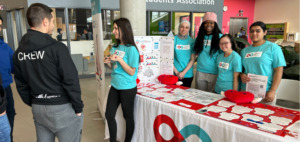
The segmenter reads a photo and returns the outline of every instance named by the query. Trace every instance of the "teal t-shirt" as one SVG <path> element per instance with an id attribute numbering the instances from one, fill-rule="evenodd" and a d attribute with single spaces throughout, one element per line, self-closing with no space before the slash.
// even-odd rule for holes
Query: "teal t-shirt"
<path id="1" fill-rule="evenodd" d="M 211 56 L 210 53 L 212 37 L 212 35 L 205 35 L 204 37 L 203 50 L 202 52 L 198 54 L 197 63 L 197 71 L 199 72 L 213 74 L 217 74 L 217 69 L 216 60 L 217 56 L 222 52 L 220 50 L 215 53 Z M 219 34 L 220 38 L 222 35 L 223 34 Z"/>
<path id="2" fill-rule="evenodd" d="M 182 72 L 187 66 L 190 61 L 191 57 L 191 54 L 195 54 L 194 49 L 194 41 L 189 35 L 187 39 L 183 40 L 182 40 L 177 36 L 175 36 L 174 39 L 174 65 L 176 69 L 180 72 Z M 193 77 L 193 65 L 184 76 L 185 78 L 189 78 Z"/>
<path id="3" fill-rule="evenodd" d="M 115 61 L 112 64 L 111 83 L 112 86 L 117 89 L 120 90 L 130 89 L 136 87 L 136 82 L 138 69 L 139 63 L 139 55 L 138 51 L 135 46 L 130 46 L 128 47 L 124 45 L 119 45 L 118 47 L 114 47 L 110 49 L 110 53 L 113 54 L 115 54 L 122 58 L 126 64 L 127 64 L 131 67 L 136 68 L 135 74 L 132 76 L 125 72 L 125 71 L 122 67 L 119 62 Z"/>
<path id="4" fill-rule="evenodd" d="M 241 52 L 242 64 L 245 70 L 244 73 L 247 74 L 249 73 L 259 75 L 268 76 L 267 89 L 268 92 L 271 87 L 273 79 L 274 72 L 274 68 L 285 66 L 286 66 L 286 64 L 283 53 L 281 49 L 277 44 L 267 41 L 263 44 L 263 45 L 255 47 L 251 46 L 244 48 Z M 242 90 L 246 90 L 246 84 L 242 83 L 241 88 Z"/>
<path id="5" fill-rule="evenodd" d="M 234 73 L 235 72 L 240 72 L 242 71 L 242 67 L 241 58 L 239 54 L 237 52 L 233 51 L 228 57 L 224 57 L 224 53 L 219 54 L 216 60 L 217 62 L 218 75 L 216 83 L 215 90 L 218 94 L 219 93 L 222 91 L 226 91 L 232 89 L 233 89 Z"/>

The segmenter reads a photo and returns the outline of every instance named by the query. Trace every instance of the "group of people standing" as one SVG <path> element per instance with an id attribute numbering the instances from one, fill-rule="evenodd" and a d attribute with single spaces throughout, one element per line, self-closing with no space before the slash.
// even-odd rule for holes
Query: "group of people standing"
<path id="1" fill-rule="evenodd" d="M 265 39 L 266 32 L 266 25 L 260 21 L 253 23 L 250 27 L 250 37 L 253 43 L 250 47 L 245 48 L 238 53 L 234 38 L 229 34 L 222 35 L 217 23 L 217 15 L 212 12 L 207 12 L 203 18 L 203 22 L 200 27 L 197 37 L 194 42 L 188 35 L 189 27 L 190 23 L 187 21 L 181 21 L 179 28 L 179 35 L 175 36 L 174 42 L 175 46 L 174 65 L 174 74 L 183 82 L 183 86 L 190 87 L 193 79 L 193 67 L 194 61 L 197 61 L 197 66 L 195 78 L 196 88 L 205 91 L 218 93 L 231 89 L 246 91 L 246 83 L 252 79 L 247 76 L 248 73 L 259 75 L 268 76 L 266 95 L 262 102 L 275 105 L 276 99 L 276 91 L 279 85 L 282 75 L 284 66 L 286 66 L 284 57 L 280 47 L 274 43 L 270 42 Z M 181 47 L 187 47 L 185 48 L 179 48 Z"/>
<path id="2" fill-rule="evenodd" d="M 54 142 L 56 136 L 62 142 L 78 142 L 81 138 L 81 132 L 83 120 L 83 105 L 77 71 L 68 50 L 64 44 L 55 40 L 50 36 L 53 31 L 54 25 L 54 19 L 52 13 L 52 9 L 43 4 L 35 3 L 30 6 L 26 14 L 27 20 L 30 28 L 26 34 L 22 37 L 19 47 L 12 58 L 13 51 L 7 55 L 7 68 L 0 68 L 3 82 L 0 86 L 0 122 L 1 126 L 0 133 L 4 132 L 10 132 L 10 127 L 1 127 L 4 126 L 9 126 L 5 111 L 6 99 L 11 91 L 9 85 L 12 81 L 12 78 L 5 80 L 5 74 L 14 73 L 17 89 L 24 103 L 32 107 L 33 118 L 35 123 L 37 138 L 37 142 Z M 196 88 L 201 90 L 220 93 L 229 89 L 239 90 L 239 85 L 241 90 L 245 90 L 245 84 L 252 79 L 246 76 L 249 73 L 260 75 L 268 76 L 267 93 L 264 102 L 274 102 L 276 99 L 275 95 L 281 78 L 285 61 L 280 47 L 275 44 L 265 40 L 266 30 L 266 25 L 262 22 L 255 22 L 250 27 L 250 37 L 253 43 L 252 45 L 244 49 L 238 55 L 232 36 L 228 34 L 222 35 L 217 23 L 217 15 L 212 12 L 207 12 L 203 18 L 203 22 L 200 27 L 196 40 L 194 40 L 188 35 L 190 28 L 190 23 L 187 21 L 181 21 L 179 28 L 179 35 L 175 36 L 174 41 L 175 45 L 174 50 L 174 74 L 183 82 L 183 86 L 191 87 L 192 80 L 194 75 L 193 70 L 194 62 L 197 61 L 196 82 Z M 125 18 L 119 18 L 113 22 L 113 34 L 115 35 L 116 43 L 110 51 L 111 55 L 103 60 L 112 69 L 111 78 L 111 86 L 108 97 L 105 116 L 108 123 L 111 142 L 115 142 L 117 137 L 117 126 L 115 117 L 118 106 L 121 104 L 123 115 L 126 121 L 126 135 L 125 142 L 130 142 L 134 132 L 134 101 L 137 91 L 137 87 L 136 80 L 140 58 L 139 53 L 134 41 L 133 31 L 129 20 Z M 9 142 L 10 138 L 9 133 L 0 138 L 4 142 Z M 2 58 L 5 56 L 0 56 L 2 66 Z M 0 41 L 0 45 L 4 44 Z"/>
<path id="3" fill-rule="evenodd" d="M 203 22 L 200 27 L 196 40 L 192 39 L 188 34 L 190 29 L 190 21 L 182 21 L 179 26 L 179 34 L 174 37 L 174 74 L 183 82 L 182 86 L 191 87 L 194 75 L 193 70 L 194 62 L 197 61 L 196 77 L 196 88 L 205 91 L 219 93 L 230 89 L 239 90 L 245 90 L 245 85 L 251 78 L 247 77 L 247 73 L 268 76 L 266 95 L 262 102 L 274 105 L 276 100 L 276 90 L 280 82 L 285 62 L 283 54 L 279 46 L 266 40 L 265 36 L 267 32 L 265 23 L 259 21 L 254 23 L 250 27 L 250 37 L 253 43 L 252 45 L 242 50 L 239 54 L 233 37 L 229 34 L 222 34 L 217 23 L 217 15 L 212 12 L 207 12 L 203 18 Z M 106 118 L 108 122 L 110 135 L 110 141 L 115 142 L 116 138 L 117 129 L 115 117 L 118 106 L 121 104 L 123 115 L 126 121 L 126 136 L 125 141 L 129 142 L 132 137 L 134 129 L 134 102 L 136 91 L 136 79 L 139 60 L 139 53 L 134 41 L 131 25 L 127 18 L 121 18 L 114 21 L 113 33 L 117 42 L 113 47 L 110 52 L 112 54 L 109 58 L 105 58 L 104 61 L 112 70 L 111 79 L 111 86 L 108 98 L 106 110 Z"/>

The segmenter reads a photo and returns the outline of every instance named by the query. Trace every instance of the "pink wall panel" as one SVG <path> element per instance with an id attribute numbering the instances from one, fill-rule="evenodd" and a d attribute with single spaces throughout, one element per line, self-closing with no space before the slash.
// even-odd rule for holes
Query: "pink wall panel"
<path id="1" fill-rule="evenodd" d="M 223 27 L 222 28 L 220 27 L 223 33 L 229 33 L 230 18 L 233 17 L 247 17 L 248 19 L 247 35 L 249 35 L 249 30 L 248 30 L 250 26 L 254 21 L 253 22 L 254 16 L 254 14 L 255 0 L 224 0 L 224 6 L 227 6 L 227 11 L 225 12 L 223 12 L 223 19 L 222 23 Z M 239 10 L 243 10 L 243 16 L 237 16 L 238 13 L 239 15 Z"/>

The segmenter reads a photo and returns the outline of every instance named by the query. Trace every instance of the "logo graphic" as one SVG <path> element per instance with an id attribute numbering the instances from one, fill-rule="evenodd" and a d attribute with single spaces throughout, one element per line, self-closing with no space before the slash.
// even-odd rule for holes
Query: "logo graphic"
<path id="1" fill-rule="evenodd" d="M 176 45 L 177 50 L 189 50 L 190 49 L 190 45 Z"/>
<path id="2" fill-rule="evenodd" d="M 246 53 L 245 58 L 249 58 L 260 57 L 262 56 L 262 52 L 249 52 L 251 53 Z"/>
<path id="3" fill-rule="evenodd" d="M 156 141 L 161 142 L 186 142 L 185 139 L 192 135 L 195 135 L 199 137 L 199 140 L 200 138 L 202 142 L 212 142 L 211 139 L 207 133 L 202 129 L 198 126 L 193 124 L 185 126 L 184 128 L 179 131 L 175 125 L 173 119 L 168 116 L 163 114 L 156 116 L 153 126 L 153 128 Z M 165 140 L 159 132 L 159 128 L 161 124 L 165 124 L 164 123 L 170 127 L 174 135 L 174 137 L 173 138 L 169 140 Z"/>
<path id="4" fill-rule="evenodd" d="M 228 69 L 229 67 L 229 63 L 221 62 L 219 62 L 219 68 Z"/>

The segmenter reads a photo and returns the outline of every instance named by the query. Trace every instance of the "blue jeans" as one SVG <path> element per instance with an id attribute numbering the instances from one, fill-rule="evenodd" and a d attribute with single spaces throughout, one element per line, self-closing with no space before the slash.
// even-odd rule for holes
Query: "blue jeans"
<path id="1" fill-rule="evenodd" d="M 10 136 L 11 129 L 10 126 L 8 119 L 6 114 L 1 116 L 0 117 L 0 142 L 9 142 L 11 141 Z"/>
<path id="2" fill-rule="evenodd" d="M 14 101 L 12 91 L 10 86 L 9 85 L 6 89 L 5 87 L 5 90 L 7 101 L 6 113 L 9 121 L 9 123 L 11 127 L 11 132 L 10 134 L 11 138 L 11 142 L 13 142 L 13 138 L 12 136 L 14 124 L 14 119 L 16 114 L 15 112 Z"/>

